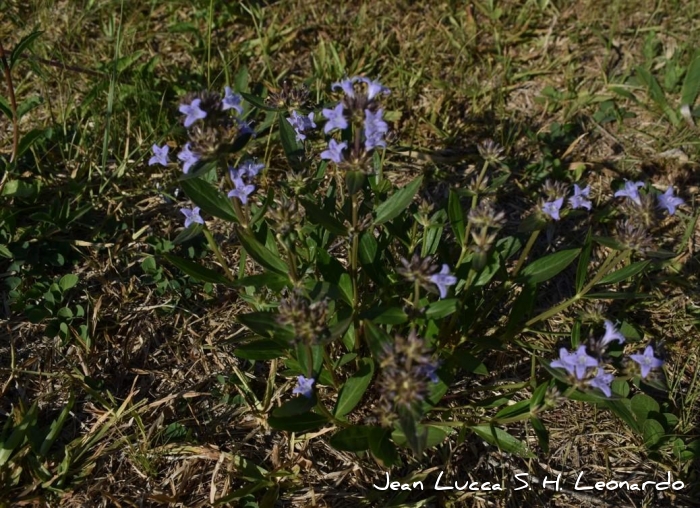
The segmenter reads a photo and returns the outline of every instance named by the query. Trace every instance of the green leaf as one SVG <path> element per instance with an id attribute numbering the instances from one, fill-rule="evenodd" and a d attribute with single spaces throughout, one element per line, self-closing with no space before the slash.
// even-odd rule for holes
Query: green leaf
<path id="1" fill-rule="evenodd" d="M 667 117 L 674 126 L 679 123 L 678 115 L 676 113 L 669 105 L 665 95 L 661 87 L 656 79 L 648 70 L 641 66 L 637 66 L 635 70 L 638 78 L 647 89 L 651 98 Z"/>
<path id="2" fill-rule="evenodd" d="M 549 454 L 549 433 L 543 423 L 540 419 L 533 416 L 530 418 L 530 422 L 536 435 L 538 439 L 539 444 L 545 454 Z"/>
<path id="3" fill-rule="evenodd" d="M 470 427 L 473 431 L 488 443 L 498 447 L 502 451 L 508 452 L 526 458 L 534 458 L 535 456 L 528 448 L 526 444 L 505 431 L 497 427 L 489 425 L 480 425 Z"/>
<path id="4" fill-rule="evenodd" d="M 273 410 L 272 415 L 278 418 L 283 418 L 298 415 L 309 412 L 317 403 L 315 396 L 309 398 L 302 395 L 299 396 L 287 401 L 279 407 Z"/>
<path id="5" fill-rule="evenodd" d="M 60 289 L 64 292 L 76 286 L 79 280 L 78 276 L 74 274 L 65 274 L 59 281 L 59 285 Z"/>
<path id="6" fill-rule="evenodd" d="M 381 224 L 395 218 L 405 210 L 409 205 L 422 184 L 422 176 L 420 176 L 401 189 L 397 191 L 383 203 L 377 207 L 376 212 L 375 224 Z"/>
<path id="7" fill-rule="evenodd" d="M 67 307 L 61 307 L 57 312 L 57 316 L 66 319 L 70 319 L 74 317 L 73 313 L 71 309 Z"/>
<path id="8" fill-rule="evenodd" d="M 277 321 L 277 314 L 270 312 L 261 312 L 263 311 L 244 314 L 239 314 L 235 317 L 239 322 L 257 334 L 269 338 L 275 338 L 284 341 L 293 340 L 294 334 L 291 328 L 280 325 Z"/>
<path id="9" fill-rule="evenodd" d="M 693 106 L 700 91 L 700 52 L 696 52 L 695 56 L 688 67 L 682 87 L 681 92 L 681 105 Z"/>
<path id="10" fill-rule="evenodd" d="M 426 438 L 425 447 L 428 448 L 435 446 L 443 442 L 451 432 L 451 429 L 433 425 L 424 425 L 418 424 L 416 427 L 416 433 L 426 432 Z M 397 429 L 392 432 L 392 439 L 398 446 L 407 446 L 407 439 L 403 429 Z"/>
<path id="11" fill-rule="evenodd" d="M 645 447 L 652 448 L 656 446 L 662 439 L 665 435 L 665 430 L 661 423 L 653 419 L 646 419 L 642 425 L 642 433 L 644 440 Z"/>
<path id="12" fill-rule="evenodd" d="M 21 39 L 15 47 L 10 55 L 10 59 L 9 66 L 11 70 L 25 51 L 29 49 L 35 40 L 45 32 L 42 31 L 34 31 Z"/>
<path id="13" fill-rule="evenodd" d="M 285 349 L 281 347 L 280 344 L 270 339 L 257 339 L 237 347 L 232 353 L 237 357 L 249 360 L 258 360 L 265 361 L 280 358 L 286 355 Z"/>
<path id="14" fill-rule="evenodd" d="M 347 236 L 348 232 L 346 228 L 341 221 L 334 217 L 332 213 L 320 207 L 311 201 L 300 197 L 300 201 L 304 207 L 307 216 L 312 223 L 323 226 L 325 229 L 338 236 Z"/>
<path id="15" fill-rule="evenodd" d="M 204 226 L 198 223 L 193 223 L 188 227 L 183 229 L 173 241 L 174 245 L 179 245 L 195 238 L 201 234 L 204 229 Z"/>
<path id="16" fill-rule="evenodd" d="M 5 115 L 7 119 L 12 119 L 13 116 L 11 106 L 3 96 L 0 96 L 0 113 L 4 114 Z"/>
<path id="17" fill-rule="evenodd" d="M 359 369 L 349 378 L 345 382 L 339 393 L 337 402 L 334 411 L 335 417 L 341 417 L 352 411 L 361 400 L 370 384 L 374 373 L 374 361 L 370 358 L 362 358 L 359 362 Z"/>
<path id="18" fill-rule="evenodd" d="M 356 452 L 363 451 L 369 449 L 372 436 L 384 435 L 383 429 L 377 427 L 361 425 L 355 425 L 350 427 L 344 428 L 334 434 L 330 439 L 330 443 L 333 448 L 343 451 Z"/>
<path id="19" fill-rule="evenodd" d="M 519 279 L 530 284 L 535 284 L 543 282 L 550 279 L 558 274 L 574 261 L 581 251 L 580 247 L 575 249 L 568 249 L 551 254 L 538 259 L 531 263 L 522 270 Z"/>
<path id="20" fill-rule="evenodd" d="M 361 190 L 364 184 L 365 180 L 365 175 L 363 172 L 354 170 L 346 171 L 345 180 L 349 195 L 355 194 Z"/>
<path id="21" fill-rule="evenodd" d="M 464 243 L 464 238 L 466 230 L 464 215 L 459 195 L 454 190 L 450 189 L 448 200 L 448 216 L 450 224 L 458 244 L 461 245 Z"/>
<path id="22" fill-rule="evenodd" d="M 575 285 L 576 292 L 579 293 L 584 287 L 588 270 L 588 265 L 592 248 L 592 229 L 589 228 L 579 262 L 577 267 Z"/>
<path id="23" fill-rule="evenodd" d="M 612 249 L 621 251 L 627 248 L 615 239 L 607 237 L 603 237 L 594 235 L 592 238 L 595 242 L 601 245 Z"/>
<path id="24" fill-rule="evenodd" d="M 229 199 L 215 188 L 214 186 L 199 178 L 181 179 L 180 185 L 191 200 L 205 212 L 216 217 L 235 223 L 239 222 L 234 209 Z"/>
<path id="25" fill-rule="evenodd" d="M 324 416 L 316 413 L 309 412 L 304 414 L 284 417 L 269 416 L 268 423 L 274 429 L 299 433 L 305 432 L 317 429 L 327 423 L 328 419 Z"/>
<path id="26" fill-rule="evenodd" d="M 258 108 L 266 111 L 270 111 L 274 112 L 279 111 L 277 108 L 270 106 L 266 104 L 263 98 L 254 95 L 246 92 L 239 91 L 238 93 L 247 101 L 253 105 Z"/>
<path id="27" fill-rule="evenodd" d="M 391 439 L 391 431 L 388 429 L 380 429 L 380 431 L 370 433 L 369 443 L 372 454 L 380 463 L 385 468 L 391 467 L 399 464 L 400 460 L 396 446 Z"/>
<path id="28" fill-rule="evenodd" d="M 51 447 L 59 435 L 69 416 L 75 401 L 75 395 L 71 391 L 69 399 L 56 420 L 51 423 L 49 431 L 41 444 L 39 451 L 39 456 L 45 458 Z"/>
<path id="29" fill-rule="evenodd" d="M 644 270 L 651 262 L 651 260 L 646 260 L 633 263 L 619 270 L 610 273 L 600 280 L 597 284 L 614 284 L 631 278 Z"/>
<path id="30" fill-rule="evenodd" d="M 603 402 L 603 405 L 607 407 L 617 416 L 622 420 L 635 432 L 639 433 L 641 427 L 635 418 L 633 413 L 631 410 L 631 401 L 628 399 L 618 399 L 616 400 L 607 400 Z"/>
<path id="31" fill-rule="evenodd" d="M 18 144 L 17 157 L 21 157 L 36 142 L 42 139 L 46 136 L 46 131 L 43 129 L 33 129 L 26 133 L 21 139 Z"/>
<path id="32" fill-rule="evenodd" d="M 391 307 L 381 306 L 372 308 L 361 315 L 363 319 L 368 318 L 377 324 L 402 324 L 408 321 L 408 316 L 402 308 L 396 307 Z"/>
<path id="33" fill-rule="evenodd" d="M 381 328 L 369 320 L 363 320 L 363 327 L 365 331 L 369 349 L 374 357 L 379 358 L 384 354 L 386 346 L 392 343 L 391 337 Z"/>
<path id="34" fill-rule="evenodd" d="M 23 444 L 28 431 L 34 427 L 36 423 L 38 412 L 38 407 L 35 401 L 23 417 L 21 422 L 13 429 L 11 434 L 5 439 L 3 438 L 0 444 L 0 466 L 4 466 L 10 458 L 15 450 Z"/>
<path id="35" fill-rule="evenodd" d="M 230 285 L 230 281 L 223 275 L 215 271 L 205 267 L 197 263 L 177 256 L 169 253 L 164 253 L 163 257 L 186 274 L 198 281 L 203 282 L 207 282 L 221 284 Z"/>
<path id="36" fill-rule="evenodd" d="M 43 103 L 43 99 L 39 96 L 30 96 L 30 97 L 21 102 L 17 107 L 17 117 L 21 118 L 34 109 Z M 40 132 L 50 134 L 52 129 L 48 128 L 46 129 L 33 129 Z"/>
<path id="37" fill-rule="evenodd" d="M 304 152 L 301 144 L 296 138 L 296 133 L 293 127 L 287 120 L 283 114 L 279 114 L 278 121 L 281 143 L 290 165 L 294 166 L 298 164 L 304 156 Z"/>
<path id="38" fill-rule="evenodd" d="M 242 246 L 251 257 L 262 266 L 280 274 L 289 274 L 289 267 L 274 253 L 261 244 L 250 232 L 241 228 L 237 228 L 238 236 Z"/>
<path id="39" fill-rule="evenodd" d="M 525 399 L 520 401 L 506 407 L 499 411 L 494 417 L 495 420 L 501 420 L 513 418 L 519 416 L 530 413 L 530 399 Z"/>
<path id="40" fill-rule="evenodd" d="M 642 393 L 640 393 L 631 398 L 631 409 L 635 416 L 638 423 L 643 424 L 648 418 L 650 413 L 654 412 L 658 413 L 660 409 L 658 402 L 651 397 Z"/>
<path id="41" fill-rule="evenodd" d="M 450 299 L 439 300 L 430 304 L 426 311 L 426 317 L 430 319 L 441 319 L 450 315 L 457 311 L 459 299 L 455 298 L 448 298 Z"/>

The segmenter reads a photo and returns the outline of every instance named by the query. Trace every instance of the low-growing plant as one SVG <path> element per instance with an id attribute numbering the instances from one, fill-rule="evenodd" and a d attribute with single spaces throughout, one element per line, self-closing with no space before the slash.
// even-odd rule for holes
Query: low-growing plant
<path id="1" fill-rule="evenodd" d="M 279 91 L 255 95 L 226 87 L 224 96 L 208 90 L 186 95 L 179 104 L 187 137 L 177 157 L 183 164 L 179 184 L 194 204 L 181 209 L 185 227 L 177 241 L 204 233 L 219 268 L 203 266 L 170 252 L 163 257 L 198 280 L 238 289 L 251 310 L 236 317 L 249 332 L 236 342 L 235 355 L 243 361 L 269 364 L 261 393 L 239 373 L 230 378 L 238 393 L 232 400 L 246 403 L 275 429 L 300 433 L 331 424 L 337 428 L 330 443 L 342 451 L 369 452 L 385 467 L 402 461 L 397 447 L 407 446 L 418 456 L 456 431 L 460 441 L 470 431 L 505 450 L 529 457 L 527 445 L 500 427 L 508 422 L 529 421 L 544 451 L 548 451 L 548 432 L 540 415 L 566 397 L 608 408 L 641 435 L 649 449 L 670 441 L 675 422 L 666 398 L 662 341 L 644 339 L 640 328 L 626 318 L 625 308 L 646 297 L 646 281 L 676 256 L 673 245 L 659 244 L 658 225 L 684 221 L 686 239 L 696 224 L 671 186 L 661 191 L 648 182 L 619 181 L 614 191 L 593 188 L 584 180 L 566 181 L 566 172 L 554 172 L 558 180 L 536 178 L 533 187 L 517 185 L 503 148 L 488 140 L 479 146 L 480 161 L 465 186 L 451 185 L 444 195 L 436 191 L 441 184 L 419 175 L 409 181 L 400 171 L 387 172 L 387 161 L 395 157 L 387 147 L 388 121 L 397 115 L 384 107 L 390 90 L 368 77 L 351 77 L 331 85 L 331 103 L 314 105 L 306 88 L 286 85 Z M 468 390 L 475 401 L 457 407 L 444 401 L 459 379 L 486 374 L 484 362 L 493 351 L 505 348 L 517 351 L 531 367 L 520 381 L 505 385 L 476 385 Z M 265 141 L 267 158 L 257 162 L 244 152 L 260 118 L 256 134 Z M 216 242 L 209 226 L 216 219 L 230 222 L 233 234 L 223 245 Z M 154 145 L 150 164 L 172 165 L 168 156 L 172 140 L 162 146 Z M 295 385 L 285 403 L 272 407 L 280 378 Z M 530 338 L 553 332 L 571 337 L 547 348 Z M 225 253 L 234 246 L 239 256 L 238 267 L 231 266 Z M 568 315 L 571 327 L 553 324 Z M 285 158 L 276 157 L 275 143 L 280 143 Z M 604 303 L 616 302 L 614 312 Z"/>

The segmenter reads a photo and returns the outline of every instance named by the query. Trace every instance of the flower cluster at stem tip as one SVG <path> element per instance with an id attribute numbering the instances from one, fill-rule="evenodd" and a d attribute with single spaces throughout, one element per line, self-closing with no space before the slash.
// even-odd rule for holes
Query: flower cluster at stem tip
<path id="1" fill-rule="evenodd" d="M 586 345 L 581 345 L 574 351 L 570 352 L 565 348 L 561 348 L 559 352 L 559 358 L 550 363 L 551 367 L 560 368 L 565 370 L 574 384 L 580 387 L 589 386 L 599 389 L 607 397 L 612 396 L 611 384 L 616 378 L 605 369 L 606 365 L 598 358 L 588 354 Z M 653 347 L 649 344 L 643 354 L 633 354 L 628 357 L 638 365 L 641 371 L 641 378 L 646 379 L 652 370 L 659 368 L 663 365 L 663 361 L 655 357 Z M 624 336 L 611 321 L 605 319 L 605 334 L 598 340 L 596 345 L 601 357 L 603 352 L 611 343 L 615 341 L 622 345 L 626 342 Z"/>

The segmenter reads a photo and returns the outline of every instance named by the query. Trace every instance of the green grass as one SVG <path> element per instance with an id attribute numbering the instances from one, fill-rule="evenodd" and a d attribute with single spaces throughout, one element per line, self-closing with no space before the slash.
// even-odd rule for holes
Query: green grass
<path id="1" fill-rule="evenodd" d="M 680 188 L 697 219 L 700 130 L 680 116 L 681 99 L 693 90 L 684 80 L 700 42 L 699 2 L 476 2 L 366 2 L 294 1 L 242 3 L 211 0 L 134 3 L 110 0 L 62 2 L 9 2 L 0 31 L 6 52 L 37 29 L 43 32 L 19 59 L 12 73 L 17 101 L 29 110 L 20 118 L 20 134 L 37 138 L 12 166 L 12 121 L 0 113 L 0 161 L 7 176 L 0 193 L 0 245 L 12 252 L 0 258 L 3 292 L 0 352 L 0 421 L 9 422 L 0 435 L 15 446 L 0 452 L 0 505 L 77 506 L 124 504 L 203 506 L 216 502 L 237 506 L 421 506 L 483 506 L 483 500 L 464 492 L 397 493 L 392 499 L 371 488 L 384 474 L 372 457 L 336 451 L 327 444 L 330 434 L 291 434 L 271 430 L 261 408 L 279 405 L 289 394 L 293 380 L 280 377 L 276 363 L 255 369 L 232 354 L 243 327 L 235 320 L 257 296 L 195 281 L 165 261 L 182 222 L 178 210 L 164 198 L 174 197 L 178 174 L 147 163 L 151 147 L 180 135 L 176 100 L 186 92 L 207 87 L 222 91 L 246 67 L 250 90 L 277 89 L 283 80 L 308 84 L 314 100 L 324 101 L 331 82 L 356 73 L 380 79 L 392 92 L 386 102 L 396 143 L 385 170 L 390 181 L 404 184 L 422 173 L 433 179 L 436 196 L 447 186 L 466 187 L 472 178 L 475 144 L 491 137 L 507 148 L 517 186 L 526 194 L 551 175 L 583 171 L 601 189 L 617 178 L 643 177 Z M 670 471 L 690 485 L 676 500 L 655 500 L 650 493 L 605 500 L 638 506 L 690 506 L 700 493 L 698 342 L 700 323 L 698 227 L 685 238 L 686 247 L 646 289 L 654 296 L 627 307 L 625 317 L 647 336 L 664 342 L 668 357 L 671 411 L 679 419 L 672 432 L 679 438 L 654 451 L 609 411 L 569 400 L 541 416 L 550 433 L 550 453 L 541 450 L 532 427 L 518 422 L 507 428 L 537 453 L 537 461 L 502 455 L 474 435 L 456 435 L 421 459 L 407 458 L 393 477 L 415 478 L 442 469 L 449 478 L 512 479 L 515 470 L 542 476 L 565 470 L 568 486 L 582 469 L 591 482 L 634 475 L 649 481 Z M 527 377 L 531 365 L 513 345 L 488 357 L 489 377 L 458 381 L 445 405 L 465 409 L 478 397 L 473 384 L 504 384 Z M 487 498 L 496 506 L 586 506 L 584 497 L 535 489 Z M 549 351 L 580 314 L 597 311 L 589 303 L 578 303 L 549 327 L 533 327 L 523 340 Z M 248 151 L 269 163 L 271 185 L 284 176 L 281 156 L 263 135 L 252 141 Z M 227 223 L 212 226 L 230 267 L 246 267 Z M 193 260 L 215 260 L 205 240 L 197 238 L 177 253 Z M 548 307 L 561 301 L 567 289 L 552 287 Z M 666 240 L 678 239 L 684 232 L 667 226 Z M 77 285 L 60 284 L 66 274 L 76 274 Z M 474 411 L 493 416 L 487 401 Z M 549 251 L 545 241 L 534 248 L 537 256 Z M 478 417 L 464 409 L 464 420 Z"/>

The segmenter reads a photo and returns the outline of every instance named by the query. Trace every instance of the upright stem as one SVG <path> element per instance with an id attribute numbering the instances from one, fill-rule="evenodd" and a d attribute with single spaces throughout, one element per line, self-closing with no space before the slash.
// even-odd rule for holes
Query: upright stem
<path id="1" fill-rule="evenodd" d="M 539 228 L 537 231 L 533 231 L 525 247 L 520 256 L 511 276 L 514 280 L 528 256 L 540 232 Z"/>
<path id="2" fill-rule="evenodd" d="M 359 333 L 360 335 L 359 318 L 359 280 L 358 265 L 359 243 L 358 224 L 359 220 L 358 203 L 357 193 L 352 193 L 351 196 L 352 231 L 350 256 L 351 268 L 351 276 L 353 292 L 353 320 L 355 336 L 355 351 L 359 350 L 360 342 Z"/>
<path id="3" fill-rule="evenodd" d="M 215 241 L 211 232 L 205 226 L 204 233 L 207 240 L 208 244 L 214 253 L 225 272 L 226 277 L 230 280 L 233 281 L 235 278 L 229 268 L 218 246 Z"/>

